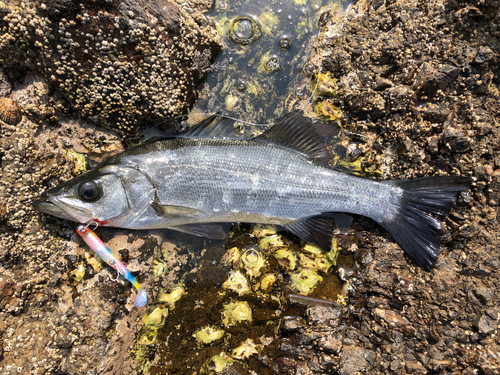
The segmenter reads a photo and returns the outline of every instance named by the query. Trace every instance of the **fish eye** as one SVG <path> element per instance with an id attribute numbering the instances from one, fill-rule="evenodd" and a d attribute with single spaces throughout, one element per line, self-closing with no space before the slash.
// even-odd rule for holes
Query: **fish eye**
<path id="1" fill-rule="evenodd" d="M 81 198 L 86 201 L 91 202 L 98 200 L 101 196 L 101 189 L 93 182 L 86 182 L 82 184 L 81 184 L 78 190 L 78 192 Z"/>

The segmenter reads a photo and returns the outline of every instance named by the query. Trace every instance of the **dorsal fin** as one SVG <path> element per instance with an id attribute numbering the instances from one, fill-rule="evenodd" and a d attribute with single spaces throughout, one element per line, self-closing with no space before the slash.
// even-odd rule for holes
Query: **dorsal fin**
<path id="1" fill-rule="evenodd" d="M 234 127 L 235 120 L 220 114 L 214 114 L 196 124 L 184 132 L 177 135 L 178 137 L 187 138 L 221 139 L 237 139 L 241 140 L 246 139 L 253 139 L 247 134 L 242 134 L 239 130 Z"/>
<path id="2" fill-rule="evenodd" d="M 284 116 L 274 125 L 264 133 L 254 138 L 255 141 L 261 142 L 270 143 L 299 152 L 313 158 L 318 158 L 326 156 L 326 149 L 321 139 L 312 125 L 300 112 L 290 112 Z"/>

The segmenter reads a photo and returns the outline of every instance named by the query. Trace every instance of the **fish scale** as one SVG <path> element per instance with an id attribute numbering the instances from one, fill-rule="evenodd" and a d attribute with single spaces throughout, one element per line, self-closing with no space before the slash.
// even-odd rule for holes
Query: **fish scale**
<path id="1" fill-rule="evenodd" d="M 271 222 L 275 224 L 289 223 L 300 218 L 318 215 L 324 212 L 344 212 L 376 217 L 394 196 L 401 196 L 402 189 L 339 172 L 310 161 L 306 156 L 268 144 L 249 141 L 217 140 L 183 140 L 183 147 L 176 147 L 177 139 L 163 141 L 161 148 L 165 150 L 147 156 L 155 160 L 165 160 L 165 165 L 158 163 L 140 163 L 136 156 L 132 157 L 142 173 L 146 174 L 158 189 L 157 195 L 160 204 L 190 206 L 206 213 L 198 218 L 200 222 L 246 221 L 250 213 L 253 220 L 262 223 Z M 125 155 L 120 163 L 126 165 L 131 162 Z M 203 198 L 193 202 L 192 196 Z M 256 185 L 254 181 L 258 181 L 258 188 L 248 188 Z M 185 176 L 196 176 L 195 181 Z M 176 224 L 186 224 L 179 220 Z"/>

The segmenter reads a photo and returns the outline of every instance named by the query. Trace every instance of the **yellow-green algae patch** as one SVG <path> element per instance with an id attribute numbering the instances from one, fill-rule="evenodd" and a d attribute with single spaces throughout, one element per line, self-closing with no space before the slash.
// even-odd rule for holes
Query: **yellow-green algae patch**
<path id="1" fill-rule="evenodd" d="M 232 302 L 225 305 L 222 315 L 223 315 L 222 321 L 225 326 L 230 326 L 235 325 L 241 322 L 246 322 L 244 321 L 251 322 L 252 320 L 252 311 L 247 301 L 239 301 L 235 302 Z"/>
<path id="2" fill-rule="evenodd" d="M 170 293 L 162 292 L 159 294 L 158 301 L 167 304 L 167 306 L 171 309 L 175 308 L 175 303 L 182 298 L 182 296 L 186 294 L 186 293 L 185 289 L 181 286 L 180 286 L 173 288 Z"/>
<path id="3" fill-rule="evenodd" d="M 164 325 L 166 317 L 168 316 L 168 308 L 165 308 L 157 307 L 148 315 L 144 316 L 142 320 L 146 326 L 153 327 L 159 327 Z"/>
<path id="4" fill-rule="evenodd" d="M 207 326 L 195 332 L 194 337 L 195 337 L 197 342 L 201 344 L 208 344 L 214 341 L 216 341 L 220 339 L 224 336 L 225 332 L 225 331 L 221 329 L 217 329 L 211 326 Z"/>
<path id="5" fill-rule="evenodd" d="M 70 272 L 70 276 L 74 277 L 73 278 L 73 282 L 74 284 L 78 284 L 84 277 L 85 275 L 86 269 L 84 265 L 80 263 L 80 264 L 77 265 L 75 269 Z"/>
<path id="6" fill-rule="evenodd" d="M 313 270 L 311 269 L 304 269 L 296 273 L 291 274 L 291 288 L 302 294 L 307 295 L 312 292 L 318 283 L 324 279 Z"/>

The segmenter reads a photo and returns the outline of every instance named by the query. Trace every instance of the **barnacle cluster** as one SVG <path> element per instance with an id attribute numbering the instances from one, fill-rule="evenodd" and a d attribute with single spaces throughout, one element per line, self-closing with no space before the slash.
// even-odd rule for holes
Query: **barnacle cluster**
<path id="1" fill-rule="evenodd" d="M 141 119 L 160 119 L 183 113 L 194 100 L 193 90 L 209 69 L 212 60 L 221 48 L 220 40 L 214 28 L 205 22 L 201 13 L 193 9 L 185 10 L 174 2 L 168 2 L 163 9 L 157 8 L 152 4 L 119 12 L 109 7 L 101 7 L 97 3 L 87 6 L 83 3 L 61 11 L 56 3 L 48 2 L 29 7 L 21 6 L 12 9 L 1 5 L 3 22 L 0 28 L 0 62 L 5 67 L 30 66 L 45 76 L 50 85 L 61 91 L 74 107 L 85 116 L 110 127 L 128 130 Z M 13 122 L 20 117 L 16 115 L 9 121 Z M 163 17 L 154 17 L 155 13 Z"/>

